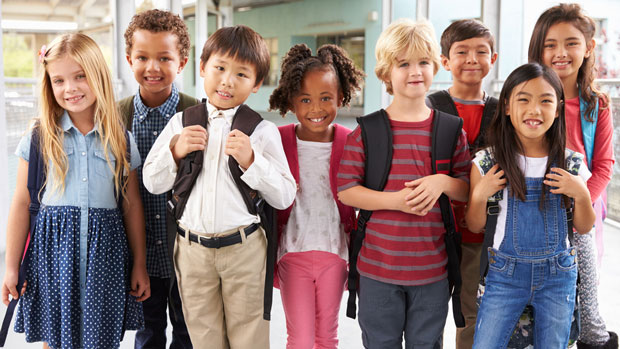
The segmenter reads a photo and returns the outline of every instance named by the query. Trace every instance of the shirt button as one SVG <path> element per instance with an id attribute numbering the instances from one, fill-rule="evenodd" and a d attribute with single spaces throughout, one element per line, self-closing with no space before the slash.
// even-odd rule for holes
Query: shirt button
<path id="1" fill-rule="evenodd" d="M 160 215 L 158 214 L 156 215 L 155 216 L 156 219 L 160 219 Z"/>
<path id="2" fill-rule="evenodd" d="M 158 245 L 160 245 L 164 242 L 161 240 L 157 240 L 156 243 Z"/>
<path id="3" fill-rule="evenodd" d="M 170 114 L 166 114 L 166 117 L 169 118 L 170 116 Z"/>
<path id="4" fill-rule="evenodd" d="M 85 177 L 81 179 L 83 180 L 81 181 L 86 182 L 87 180 L 87 178 Z"/>
<path id="5" fill-rule="evenodd" d="M 157 131 L 153 131 L 153 135 L 157 136 L 158 132 Z"/>
<path id="6" fill-rule="evenodd" d="M 86 155 L 86 152 L 82 152 L 81 155 L 84 156 Z"/>

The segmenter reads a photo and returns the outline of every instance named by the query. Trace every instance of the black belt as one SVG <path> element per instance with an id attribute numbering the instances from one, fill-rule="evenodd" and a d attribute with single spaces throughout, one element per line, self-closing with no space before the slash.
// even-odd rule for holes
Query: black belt
<path id="1" fill-rule="evenodd" d="M 190 232 L 189 235 L 189 240 L 192 242 L 199 242 L 203 246 L 209 248 L 219 248 L 237 244 L 242 242 L 242 238 L 239 232 L 226 236 L 222 237 L 215 237 L 209 238 L 197 235 Z M 258 223 L 254 223 L 244 228 L 244 230 L 246 237 L 250 235 L 258 229 Z M 177 231 L 180 236 L 185 237 L 186 230 L 177 225 Z"/>

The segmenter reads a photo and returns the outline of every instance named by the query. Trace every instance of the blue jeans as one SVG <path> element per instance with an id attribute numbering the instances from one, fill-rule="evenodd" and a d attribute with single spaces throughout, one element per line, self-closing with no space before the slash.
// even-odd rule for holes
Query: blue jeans
<path id="1" fill-rule="evenodd" d="M 164 278 L 150 277 L 151 296 L 143 304 L 145 325 L 144 329 L 137 332 L 135 338 L 135 348 L 140 349 L 144 348 L 153 349 L 159 348 L 164 349 L 166 344 L 167 310 L 169 306 L 169 292 L 170 278 Z M 173 286 L 171 302 L 177 318 L 172 313 L 172 309 L 170 309 L 170 317 L 173 328 L 170 349 L 191 349 L 192 345 L 183 317 L 181 302 L 176 282 Z"/>
<path id="2" fill-rule="evenodd" d="M 542 178 L 526 178 L 526 194 L 524 202 L 508 194 L 505 235 L 498 249 L 489 249 L 489 266 L 484 294 L 482 298 L 477 320 L 474 341 L 474 348 L 505 348 L 515 327 L 526 305 L 532 305 L 534 313 L 534 343 L 536 348 L 566 348 L 568 343 L 572 315 L 575 303 L 577 269 L 575 248 L 566 246 L 567 223 L 565 209 L 562 204 L 562 196 L 546 192 L 544 208 L 540 209 L 540 201 L 542 186 Z"/>
<path id="3" fill-rule="evenodd" d="M 382 349 L 401 348 L 404 334 L 406 349 L 419 348 L 437 349 L 441 348 L 443 329 L 445 325 L 448 308 L 449 295 L 447 278 L 431 284 L 418 286 L 403 286 L 381 282 L 360 275 L 359 323 L 362 330 L 362 340 L 365 348 L 373 349 L 378 348 Z"/>
<path id="4" fill-rule="evenodd" d="M 534 309 L 534 331 L 535 348 L 567 348 L 571 322 L 575 301 L 577 269 L 575 249 L 570 249 L 550 258 L 525 260 L 511 257 L 495 250 L 489 252 L 490 261 L 486 287 L 478 314 L 473 348 L 505 348 L 526 305 L 531 304 Z"/>

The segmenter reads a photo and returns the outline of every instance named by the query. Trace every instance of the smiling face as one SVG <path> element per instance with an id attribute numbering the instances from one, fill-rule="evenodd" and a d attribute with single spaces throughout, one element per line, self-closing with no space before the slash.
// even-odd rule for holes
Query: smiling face
<path id="1" fill-rule="evenodd" d="M 564 83 L 568 82 L 575 83 L 578 75 L 579 70 L 585 58 L 590 56 L 595 45 L 594 40 L 587 42 L 582 32 L 573 25 L 566 22 L 562 22 L 554 24 L 550 27 L 545 38 L 543 52 L 542 56 L 543 64 L 552 68 Z"/>
<path id="2" fill-rule="evenodd" d="M 341 106 L 342 97 L 339 88 L 338 81 L 336 75 L 332 69 L 317 69 L 306 72 L 303 77 L 300 90 L 293 98 L 291 102 L 291 110 L 296 116 L 301 125 L 297 129 L 297 134 L 300 139 L 309 141 L 326 142 L 331 140 L 331 134 L 329 127 L 336 117 L 337 113 L 337 109 Z"/>
<path id="3" fill-rule="evenodd" d="M 94 117 L 94 113 L 96 98 L 88 83 L 85 72 L 81 66 L 73 59 L 66 54 L 58 59 L 54 60 L 47 64 L 46 70 L 50 80 L 56 102 L 64 109 L 68 111 L 69 115 L 73 118 L 90 118 Z"/>
<path id="4" fill-rule="evenodd" d="M 262 84 L 262 81 L 256 82 L 256 69 L 253 64 L 240 61 L 226 54 L 213 53 L 206 62 L 201 63 L 200 76 L 204 78 L 204 88 L 209 101 L 212 105 L 221 110 L 230 109 L 240 105 L 248 98 L 251 93 L 256 93 Z"/>
<path id="5" fill-rule="evenodd" d="M 178 46 L 178 38 L 171 32 L 151 32 L 147 30 L 136 30 L 133 35 L 133 43 L 130 55 L 126 57 L 129 64 L 134 74 L 134 77 L 140 86 L 140 94 L 145 104 L 150 107 L 155 107 L 161 105 L 170 95 L 173 83 L 176 77 L 183 69 L 188 59 L 186 58 L 181 58 Z"/>
<path id="6" fill-rule="evenodd" d="M 558 104 L 559 102 L 554 89 L 542 76 L 537 78 L 523 82 L 513 88 L 506 109 L 506 115 L 510 117 L 511 122 L 521 142 L 526 147 L 531 144 L 542 144 L 545 133 L 550 129 L 555 120 L 558 116 Z"/>
<path id="7" fill-rule="evenodd" d="M 455 42 L 451 46 L 449 52 L 449 57 L 442 56 L 441 63 L 446 70 L 451 72 L 454 82 L 466 85 L 479 85 L 492 67 L 497 57 L 497 53 L 492 52 L 488 39 L 484 37 L 474 37 L 472 38 Z"/>
<path id="8" fill-rule="evenodd" d="M 404 53 L 397 56 L 397 60 L 393 65 L 390 71 L 390 82 L 395 100 L 398 98 L 415 99 L 424 98 L 432 82 L 434 74 L 434 68 L 431 60 L 427 57 L 407 57 Z"/>

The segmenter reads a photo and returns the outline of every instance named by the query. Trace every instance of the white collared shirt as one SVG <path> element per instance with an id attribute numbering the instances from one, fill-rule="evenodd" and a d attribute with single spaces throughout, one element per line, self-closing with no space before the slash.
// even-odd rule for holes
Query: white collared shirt
<path id="1" fill-rule="evenodd" d="M 258 217 L 250 214 L 228 168 L 228 155 L 224 154 L 227 136 L 231 129 L 232 119 L 238 108 L 219 111 L 207 102 L 206 106 L 209 117 L 207 129 L 209 135 L 202 169 L 193 188 L 179 223 L 191 231 L 198 233 L 216 234 L 260 221 Z M 254 161 L 241 177 L 248 186 L 256 191 L 272 206 L 277 209 L 284 209 L 292 205 L 296 192 L 296 183 L 290 172 L 277 127 L 271 122 L 262 120 L 249 138 L 254 152 Z M 143 165 L 143 181 L 146 189 L 153 194 L 164 193 L 172 189 L 177 172 L 177 167 L 169 147 L 171 139 L 182 131 L 182 113 L 177 113 L 172 118 L 155 142 Z M 221 112 L 224 117 L 215 117 Z"/>

